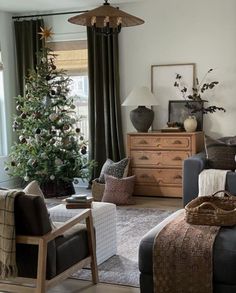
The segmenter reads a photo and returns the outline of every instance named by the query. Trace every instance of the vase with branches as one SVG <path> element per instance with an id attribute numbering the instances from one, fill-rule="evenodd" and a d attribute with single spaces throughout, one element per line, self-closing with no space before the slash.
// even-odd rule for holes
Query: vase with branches
<path id="1" fill-rule="evenodd" d="M 209 69 L 206 73 L 200 83 L 197 77 L 196 80 L 195 84 L 192 88 L 192 90 L 190 94 L 188 94 L 188 88 L 184 85 L 182 85 L 182 83 L 183 77 L 179 74 L 177 73 L 175 78 L 174 87 L 178 88 L 182 96 L 186 102 L 185 106 L 189 109 L 189 113 L 192 114 L 199 112 L 201 112 L 204 114 L 213 113 L 217 111 L 221 111 L 226 112 L 226 111 L 223 107 L 219 107 L 214 105 L 205 105 L 207 104 L 204 104 L 210 102 L 204 98 L 202 98 L 202 95 L 204 95 L 206 91 L 211 90 L 220 83 L 217 81 L 213 81 L 207 82 L 206 79 L 208 76 L 213 70 L 214 69 Z M 191 101 L 197 102 L 195 103 L 191 103 Z"/>

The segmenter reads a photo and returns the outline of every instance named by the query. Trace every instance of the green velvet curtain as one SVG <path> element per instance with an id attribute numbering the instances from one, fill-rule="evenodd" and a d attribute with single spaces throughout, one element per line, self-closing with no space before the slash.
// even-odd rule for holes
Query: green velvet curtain
<path id="1" fill-rule="evenodd" d="M 102 34 L 95 33 L 92 28 L 87 27 L 88 45 L 89 99 L 89 112 L 90 134 L 89 148 L 90 150 L 90 157 L 96 161 L 98 165 L 94 171 L 93 178 L 97 178 L 99 175 L 101 167 L 107 158 L 117 161 L 124 157 L 124 149 L 121 116 L 120 90 L 119 71 L 119 61 L 118 38 L 118 34 L 113 34 L 106 36 Z"/>
<path id="2" fill-rule="evenodd" d="M 17 66 L 19 94 L 24 95 L 25 76 L 28 76 L 29 70 L 34 69 L 37 64 L 37 54 L 44 45 L 44 40 L 40 40 L 40 35 L 37 34 L 40 32 L 40 27 L 44 27 L 44 23 L 42 19 L 30 19 L 32 20 L 14 21 L 15 34 L 16 50 L 17 62 Z"/>

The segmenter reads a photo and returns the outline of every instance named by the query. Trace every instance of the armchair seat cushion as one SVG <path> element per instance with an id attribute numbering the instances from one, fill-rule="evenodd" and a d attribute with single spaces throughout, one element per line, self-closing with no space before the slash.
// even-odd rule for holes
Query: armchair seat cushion
<path id="1" fill-rule="evenodd" d="M 55 239 L 56 253 L 56 275 L 61 273 L 73 265 L 77 263 L 81 260 L 89 256 L 88 241 L 87 229 L 85 224 L 77 224 L 61 236 L 60 236 Z M 58 228 L 65 223 L 54 222 L 55 226 Z"/>

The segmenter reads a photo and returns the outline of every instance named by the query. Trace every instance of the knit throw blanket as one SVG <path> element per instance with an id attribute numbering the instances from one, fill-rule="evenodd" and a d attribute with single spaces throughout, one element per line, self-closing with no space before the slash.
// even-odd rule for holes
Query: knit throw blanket
<path id="1" fill-rule="evenodd" d="M 185 221 L 185 210 L 165 226 L 155 238 L 153 249 L 153 265 L 154 293 L 213 293 L 213 266 L 212 262 L 213 246 L 215 238 L 220 228 L 215 226 L 191 225 Z"/>
<path id="2" fill-rule="evenodd" d="M 15 197 L 20 194 L 22 194 L 22 192 L 15 190 L 0 190 L 0 279 L 4 279 L 17 276 L 16 255 L 15 229 L 14 206 Z"/>

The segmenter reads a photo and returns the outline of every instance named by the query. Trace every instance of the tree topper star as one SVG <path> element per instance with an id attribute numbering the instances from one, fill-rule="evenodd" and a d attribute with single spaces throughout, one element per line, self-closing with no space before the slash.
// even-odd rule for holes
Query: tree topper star
<path id="1" fill-rule="evenodd" d="M 49 27 L 42 28 L 44 27 L 40 27 L 41 30 L 42 31 L 37 34 L 41 35 L 41 39 L 40 37 L 41 41 L 43 39 L 47 40 L 48 38 L 52 38 L 52 36 L 54 33 L 52 31 L 52 27 L 48 28 Z"/>

